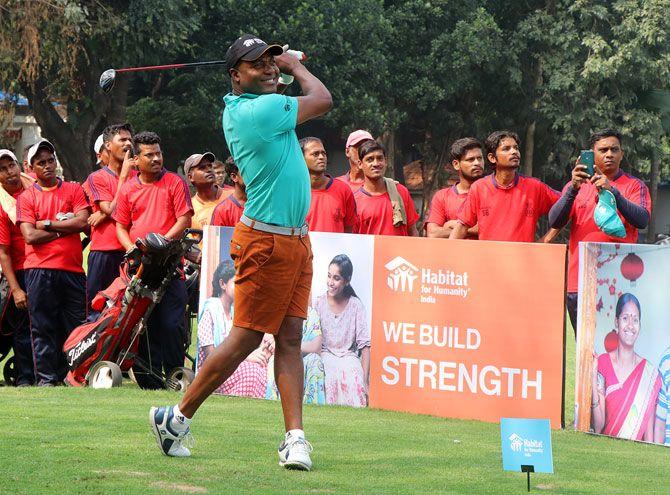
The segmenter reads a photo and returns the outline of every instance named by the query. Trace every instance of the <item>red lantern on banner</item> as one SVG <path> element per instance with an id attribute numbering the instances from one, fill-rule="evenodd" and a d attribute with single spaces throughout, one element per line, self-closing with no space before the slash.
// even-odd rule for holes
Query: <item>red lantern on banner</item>
<path id="1" fill-rule="evenodd" d="M 644 268 L 644 263 L 640 257 L 633 253 L 629 253 L 629 254 L 625 256 L 621 263 L 621 272 L 624 278 L 628 279 L 632 284 L 643 274 Z"/>
<path id="2" fill-rule="evenodd" d="M 604 343 L 604 347 L 606 352 L 611 352 L 615 350 L 618 346 L 618 334 L 613 330 L 605 336 Z"/>

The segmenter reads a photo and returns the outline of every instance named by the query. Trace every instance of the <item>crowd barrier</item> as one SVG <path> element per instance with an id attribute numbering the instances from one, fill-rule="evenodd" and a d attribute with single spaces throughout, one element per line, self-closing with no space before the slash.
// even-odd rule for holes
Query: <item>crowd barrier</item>
<path id="1" fill-rule="evenodd" d="M 314 255 L 311 306 L 304 332 L 305 402 L 362 406 L 458 418 L 498 422 L 501 417 L 548 418 L 555 429 L 563 426 L 564 340 L 564 301 L 566 249 L 564 245 L 458 241 L 434 239 L 319 233 L 309 233 Z M 226 337 L 234 307 L 231 290 L 214 292 L 216 287 L 226 287 L 229 282 L 217 279 L 230 266 L 229 245 L 233 228 L 207 227 L 205 234 L 200 293 L 200 313 L 225 307 L 224 315 L 215 322 L 217 337 L 212 338 L 211 323 L 198 329 L 199 359 L 205 359 L 209 348 Z M 265 340 L 256 353 L 218 390 L 223 393 L 277 399 L 277 391 L 272 379 L 273 343 Z M 343 270 L 331 260 L 347 258 L 353 268 L 350 284 L 357 295 L 334 309 L 329 303 L 327 280 Z M 310 352 L 320 338 L 323 353 Z"/>
<path id="2" fill-rule="evenodd" d="M 670 445 L 670 418 L 668 414 L 670 382 L 670 309 L 668 294 L 670 267 L 670 246 L 651 245 L 582 243 L 580 247 L 580 269 L 575 396 L 575 426 L 578 430 L 621 438 Z M 594 387 L 602 392 L 594 394 Z"/>

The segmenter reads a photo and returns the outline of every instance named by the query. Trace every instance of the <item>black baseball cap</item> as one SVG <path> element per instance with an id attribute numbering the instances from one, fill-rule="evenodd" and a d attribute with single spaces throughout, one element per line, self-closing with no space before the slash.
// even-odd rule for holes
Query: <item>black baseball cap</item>
<path id="1" fill-rule="evenodd" d="M 232 43 L 225 54 L 226 69 L 229 70 L 235 67 L 240 60 L 249 61 L 254 61 L 268 51 L 273 55 L 277 56 L 283 54 L 283 48 L 277 44 L 269 45 L 255 35 L 248 34 L 244 34 Z"/>

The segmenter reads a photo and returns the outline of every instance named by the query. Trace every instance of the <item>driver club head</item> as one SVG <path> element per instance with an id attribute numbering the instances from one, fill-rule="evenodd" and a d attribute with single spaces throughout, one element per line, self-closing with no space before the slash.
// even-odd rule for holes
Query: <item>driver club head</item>
<path id="1" fill-rule="evenodd" d="M 101 74 L 99 84 L 104 93 L 109 94 L 114 87 L 115 82 L 116 72 L 114 69 L 108 69 Z"/>

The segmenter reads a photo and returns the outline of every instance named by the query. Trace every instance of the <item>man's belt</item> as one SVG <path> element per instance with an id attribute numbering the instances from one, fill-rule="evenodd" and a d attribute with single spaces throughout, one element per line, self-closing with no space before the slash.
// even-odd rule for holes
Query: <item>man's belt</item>
<path id="1" fill-rule="evenodd" d="M 260 231 L 279 235 L 304 237 L 308 235 L 308 226 L 305 222 L 301 227 L 285 227 L 264 223 L 250 218 L 243 214 L 240 219 L 240 222 L 252 229 Z"/>

